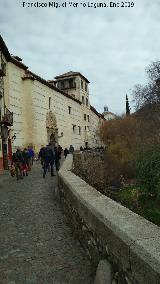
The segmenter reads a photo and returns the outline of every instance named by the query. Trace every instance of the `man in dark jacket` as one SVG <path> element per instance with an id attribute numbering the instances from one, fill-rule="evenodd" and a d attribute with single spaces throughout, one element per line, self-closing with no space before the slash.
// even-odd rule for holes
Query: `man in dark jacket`
<path id="1" fill-rule="evenodd" d="M 61 157 L 62 147 L 59 145 L 58 147 L 54 147 L 55 155 L 55 161 L 56 171 L 59 171 L 60 165 L 60 161 Z"/>
<path id="2" fill-rule="evenodd" d="M 42 160 L 41 161 L 41 165 L 43 166 L 44 160 L 44 156 L 45 150 L 44 152 L 45 147 L 42 145 L 41 144 L 41 148 L 38 155 L 38 159 Z"/>
<path id="3" fill-rule="evenodd" d="M 51 170 L 51 176 L 54 176 L 54 167 L 55 155 L 54 146 L 53 148 L 51 144 L 50 144 L 48 145 L 44 148 L 44 160 L 43 167 L 44 171 L 43 174 L 43 178 L 45 178 L 46 173 L 49 166 L 50 164 Z"/>

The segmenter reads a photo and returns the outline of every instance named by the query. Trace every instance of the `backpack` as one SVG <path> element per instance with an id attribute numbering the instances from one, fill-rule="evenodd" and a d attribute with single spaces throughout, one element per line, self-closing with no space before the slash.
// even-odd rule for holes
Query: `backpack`
<path id="1" fill-rule="evenodd" d="M 46 147 L 47 148 L 44 148 L 43 152 L 44 150 L 43 156 L 45 160 L 51 160 L 52 156 L 52 153 L 50 148 Z"/>

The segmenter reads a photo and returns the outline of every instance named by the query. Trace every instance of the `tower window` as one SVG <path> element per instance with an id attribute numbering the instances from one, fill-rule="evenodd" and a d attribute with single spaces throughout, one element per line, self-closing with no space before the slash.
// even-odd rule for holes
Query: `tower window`
<path id="1" fill-rule="evenodd" d="M 87 84 L 85 82 L 85 90 L 87 93 Z"/>
<path id="2" fill-rule="evenodd" d="M 69 79 L 69 88 L 73 88 L 73 79 Z"/>
<path id="3" fill-rule="evenodd" d="M 89 115 L 87 115 L 88 123 L 90 120 Z"/>
<path id="4" fill-rule="evenodd" d="M 49 97 L 49 110 L 51 107 L 51 97 Z"/>
<path id="5" fill-rule="evenodd" d="M 84 96 L 82 96 L 82 102 L 84 105 Z"/>
<path id="6" fill-rule="evenodd" d="M 81 127 L 79 125 L 78 129 L 79 127 L 79 135 L 81 135 Z"/>
<path id="7" fill-rule="evenodd" d="M 84 114 L 84 120 L 86 120 L 86 114 Z"/>
<path id="8" fill-rule="evenodd" d="M 83 80 L 81 80 L 81 89 L 83 89 Z"/>
<path id="9" fill-rule="evenodd" d="M 86 98 L 86 106 L 88 106 L 88 98 Z"/>
<path id="10" fill-rule="evenodd" d="M 76 127 L 76 125 L 73 125 L 73 133 L 75 133 Z"/>
<path id="11" fill-rule="evenodd" d="M 65 87 L 64 81 L 61 81 L 61 89 L 64 89 Z"/>
<path id="12" fill-rule="evenodd" d="M 69 114 L 71 114 L 71 107 L 69 105 L 68 108 Z"/>

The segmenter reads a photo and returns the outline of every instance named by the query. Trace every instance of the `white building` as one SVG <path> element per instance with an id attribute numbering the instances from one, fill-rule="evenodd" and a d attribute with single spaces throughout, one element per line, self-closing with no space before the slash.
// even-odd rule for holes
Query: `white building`
<path id="1" fill-rule="evenodd" d="M 4 128 L 8 128 L 8 135 L 7 139 L 1 132 L 0 149 L 0 159 L 4 161 L 4 149 L 11 147 L 6 152 L 10 152 L 18 146 L 25 147 L 31 144 L 37 152 L 43 143 L 44 146 L 51 141 L 51 142 L 60 144 L 63 148 L 73 145 L 77 150 L 81 147 L 99 147 L 101 144 L 98 134 L 98 128 L 103 123 L 104 117 L 100 114 L 90 105 L 89 92 L 89 81 L 80 73 L 71 71 L 56 77 L 52 80 L 47 81 L 29 70 L 27 66 L 23 63 L 21 58 L 11 55 L 1 36 L 0 38 L 0 56 L 1 60 L 0 71 L 1 88 L 0 93 L 0 106 L 1 112 L 0 116 L 1 122 L 1 128 L 4 133 Z M 13 113 L 13 123 L 12 120 L 12 111 Z"/>
<path id="2" fill-rule="evenodd" d="M 102 114 L 105 119 L 105 120 L 109 120 L 114 119 L 117 117 L 116 114 L 113 113 L 109 111 L 107 106 L 104 106 L 104 112 Z"/>

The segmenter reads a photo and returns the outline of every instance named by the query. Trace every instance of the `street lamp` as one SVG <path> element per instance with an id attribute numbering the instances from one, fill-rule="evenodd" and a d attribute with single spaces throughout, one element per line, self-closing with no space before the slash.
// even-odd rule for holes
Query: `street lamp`
<path id="1" fill-rule="evenodd" d="M 63 133 L 62 131 L 60 136 L 58 136 L 58 138 L 62 138 L 63 137 Z"/>
<path id="2" fill-rule="evenodd" d="M 12 136 L 12 140 L 13 142 L 16 138 L 16 134 L 14 132 L 14 135 Z"/>

